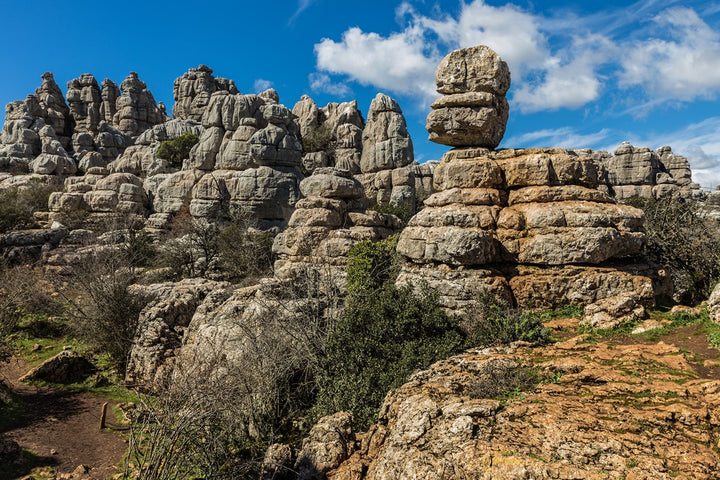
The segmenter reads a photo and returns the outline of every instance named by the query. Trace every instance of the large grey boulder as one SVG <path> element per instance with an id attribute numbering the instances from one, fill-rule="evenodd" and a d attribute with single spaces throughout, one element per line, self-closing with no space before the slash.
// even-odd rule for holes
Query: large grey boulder
<path id="1" fill-rule="evenodd" d="M 94 366 L 84 357 L 76 353 L 69 350 L 65 350 L 45 361 L 20 378 L 20 381 L 35 381 L 40 380 L 55 383 L 65 384 L 82 382 L 95 370 Z"/>
<path id="2" fill-rule="evenodd" d="M 434 142 L 457 147 L 481 147 L 493 149 L 498 146 L 504 134 L 508 117 L 509 109 L 505 95 L 510 85 L 510 72 L 505 62 L 490 48 L 481 45 L 475 47 L 457 50 L 451 53 L 442 60 L 436 71 L 437 91 L 444 95 L 431 105 L 432 110 L 427 119 L 427 129 L 430 133 L 429 139 Z"/>

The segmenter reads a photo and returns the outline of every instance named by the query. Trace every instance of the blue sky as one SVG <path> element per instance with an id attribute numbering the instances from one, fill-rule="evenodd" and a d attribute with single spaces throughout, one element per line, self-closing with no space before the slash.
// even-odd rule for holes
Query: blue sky
<path id="1" fill-rule="evenodd" d="M 448 148 L 428 142 L 424 124 L 434 93 L 434 70 L 441 57 L 459 47 L 485 44 L 496 50 L 511 66 L 510 119 L 502 147 L 556 146 L 612 150 L 623 141 L 655 148 L 666 145 L 689 158 L 696 181 L 709 188 L 720 182 L 720 3 L 703 1 L 573 2 L 556 0 L 543 2 L 383 0 L 344 3 L 336 0 L 295 0 L 186 2 L 182 1 L 64 2 L 42 0 L 29 2 L 0 0 L 0 27 L 4 41 L 0 56 L 0 104 L 23 98 L 40 84 L 42 72 L 52 71 L 64 92 L 66 82 L 84 73 L 93 73 L 100 83 L 106 76 L 119 84 L 130 71 L 137 71 L 155 97 L 171 110 L 173 80 L 201 62 L 213 68 L 216 75 L 233 79 L 242 93 L 254 93 L 269 86 L 279 91 L 281 102 L 291 107 L 305 93 L 321 104 L 356 99 L 365 114 L 374 95 L 381 90 L 398 100 L 406 116 L 419 161 L 438 159 Z"/>

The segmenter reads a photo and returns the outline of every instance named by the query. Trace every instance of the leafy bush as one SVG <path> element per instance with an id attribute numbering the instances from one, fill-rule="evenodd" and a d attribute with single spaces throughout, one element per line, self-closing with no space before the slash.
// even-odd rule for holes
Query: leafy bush
<path id="1" fill-rule="evenodd" d="M 544 327 L 542 323 L 542 314 L 512 306 L 505 302 L 497 299 L 489 293 L 483 293 L 478 299 L 476 308 L 470 314 L 465 323 L 468 333 L 468 346 L 485 346 L 511 343 L 515 341 L 524 341 L 543 344 L 549 342 L 550 336 L 550 330 Z"/>
<path id="2" fill-rule="evenodd" d="M 694 304 L 707 298 L 714 283 L 720 274 L 720 252 L 717 247 L 720 241 L 720 233 L 716 227 L 698 215 L 698 206 L 696 202 L 679 198 L 657 200 L 636 197 L 626 200 L 628 204 L 642 209 L 645 214 L 645 228 L 648 239 L 646 254 L 650 259 L 668 271 L 672 280 L 674 289 L 673 299 L 679 303 Z"/>
<path id="3" fill-rule="evenodd" d="M 394 248 L 398 239 L 392 238 L 382 242 L 362 242 L 351 249 L 349 256 L 347 281 L 349 296 L 343 317 L 331 331 L 328 340 L 324 371 L 319 380 L 318 398 L 315 406 L 316 414 L 325 414 L 343 410 L 353 411 L 357 427 L 367 428 L 373 420 L 387 391 L 404 383 L 412 372 L 460 351 L 464 344 L 464 336 L 456 321 L 448 317 L 432 293 L 418 297 L 408 288 L 397 288 L 394 284 Z"/>
<path id="4" fill-rule="evenodd" d="M 0 191 L 0 233 L 16 230 L 35 228 L 39 227 L 33 213 L 35 212 L 48 210 L 48 201 L 51 193 L 58 190 L 57 186 L 51 185 L 38 181 L 31 181 L 28 186 L 20 187 L 15 187 Z"/>
<path id="5" fill-rule="evenodd" d="M 328 151 L 334 149 L 333 132 L 331 127 L 328 123 L 324 123 L 302 137 L 302 145 L 304 153 L 323 151 Z"/>
<path id="6" fill-rule="evenodd" d="M 347 289 L 350 294 L 356 294 L 362 291 L 374 291 L 389 282 L 394 282 L 398 272 L 399 261 L 396 249 L 399 235 L 393 235 L 382 241 L 374 242 L 368 240 L 360 242 L 351 249 L 348 256 L 347 277 Z"/>
<path id="7" fill-rule="evenodd" d="M 182 165 L 183 160 L 188 159 L 191 148 L 199 142 L 199 138 L 197 135 L 188 132 L 170 140 L 163 141 L 160 146 L 157 152 L 157 157 L 168 161 L 171 167 L 180 168 Z"/>
<path id="8" fill-rule="evenodd" d="M 415 212 L 410 205 L 401 205 L 379 204 L 374 205 L 371 209 L 380 213 L 391 214 L 397 216 L 402 222 L 404 226 L 410 220 L 415 213 Z"/>

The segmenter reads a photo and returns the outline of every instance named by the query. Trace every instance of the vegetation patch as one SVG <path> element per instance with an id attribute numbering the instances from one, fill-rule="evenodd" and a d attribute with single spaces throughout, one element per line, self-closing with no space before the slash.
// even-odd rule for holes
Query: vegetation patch
<path id="1" fill-rule="evenodd" d="M 170 166 L 174 168 L 179 168 L 182 166 L 183 160 L 188 159 L 191 148 L 199 142 L 199 138 L 197 135 L 188 132 L 170 140 L 163 141 L 160 146 L 157 152 L 157 156 L 158 158 L 167 160 Z"/>

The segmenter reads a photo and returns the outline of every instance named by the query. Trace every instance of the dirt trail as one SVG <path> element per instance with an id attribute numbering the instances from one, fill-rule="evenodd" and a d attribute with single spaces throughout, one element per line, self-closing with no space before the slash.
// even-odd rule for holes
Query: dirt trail
<path id="1" fill-rule="evenodd" d="M 18 424 L 6 431 L 4 435 L 39 455 L 39 466 L 50 466 L 58 473 L 70 473 L 81 464 L 92 467 L 89 474 L 92 478 L 105 479 L 117 472 L 116 466 L 128 447 L 122 434 L 99 430 L 99 420 L 102 403 L 110 401 L 101 397 L 54 388 L 36 387 L 21 383 L 17 380 L 31 368 L 22 359 L 14 358 L 0 368 L 0 378 L 4 378 L 25 404 L 26 412 Z"/>

